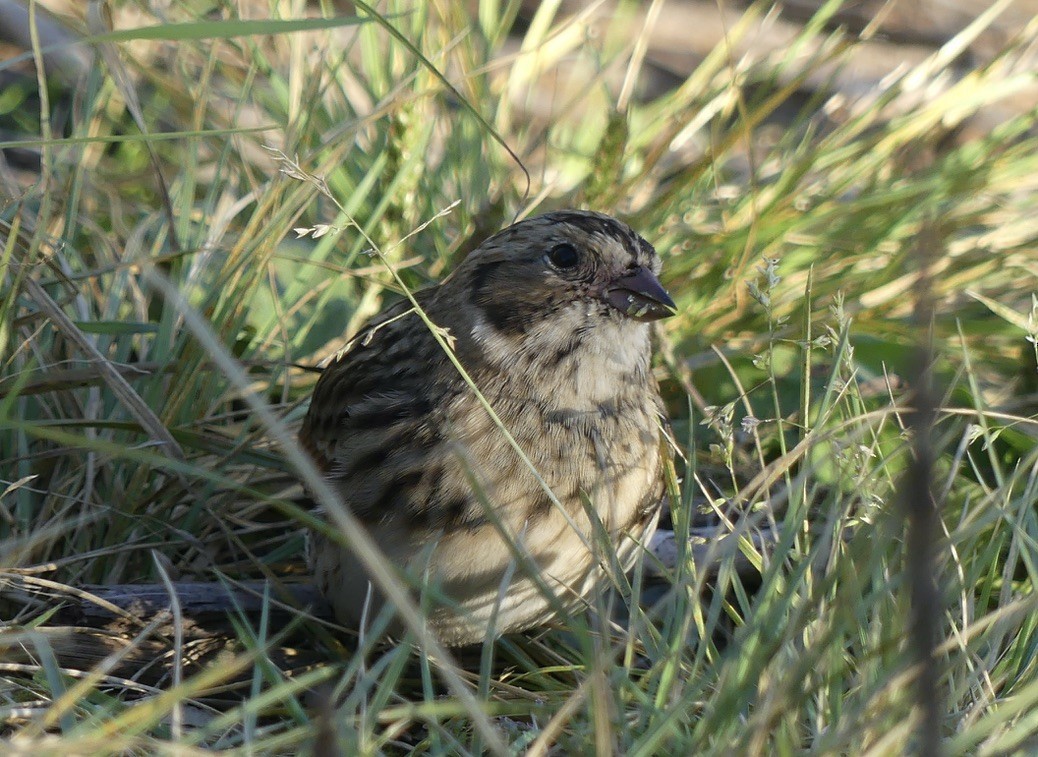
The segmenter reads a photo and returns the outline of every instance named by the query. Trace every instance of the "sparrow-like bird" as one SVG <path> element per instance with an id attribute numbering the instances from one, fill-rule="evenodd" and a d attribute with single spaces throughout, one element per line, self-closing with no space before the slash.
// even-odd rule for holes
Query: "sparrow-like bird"
<path id="1" fill-rule="evenodd" d="M 655 529 L 663 496 L 660 394 L 651 370 L 650 321 L 673 315 L 676 306 L 657 278 L 661 263 L 653 247 L 624 223 L 596 212 L 560 211 L 516 223 L 483 242 L 443 283 L 417 293 L 417 302 L 436 326 L 445 329 L 457 358 L 537 473 L 525 462 L 407 300 L 381 313 L 359 332 L 321 375 L 300 433 L 301 443 L 392 562 L 437 588 L 427 617 L 432 631 L 448 646 L 480 642 L 489 634 L 523 630 L 548 622 L 559 609 L 571 608 L 605 582 L 610 565 L 627 570 Z M 339 544 L 313 533 L 309 554 L 316 581 L 342 623 L 357 629 L 369 590 L 361 563 Z M 369 614 L 379 611 L 383 599 L 375 592 Z"/>

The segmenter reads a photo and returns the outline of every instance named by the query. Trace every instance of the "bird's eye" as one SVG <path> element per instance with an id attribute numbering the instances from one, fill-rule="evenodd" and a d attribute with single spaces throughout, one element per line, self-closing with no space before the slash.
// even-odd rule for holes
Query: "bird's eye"
<path id="1" fill-rule="evenodd" d="M 553 266 L 559 269 L 568 269 L 576 266 L 579 262 L 579 253 L 573 245 L 568 243 L 561 243 L 552 248 L 547 255 L 548 259 Z"/>

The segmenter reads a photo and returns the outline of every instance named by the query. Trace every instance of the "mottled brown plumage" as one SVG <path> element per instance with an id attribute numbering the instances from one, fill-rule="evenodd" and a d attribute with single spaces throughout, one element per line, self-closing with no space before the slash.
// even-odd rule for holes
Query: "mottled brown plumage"
<path id="1" fill-rule="evenodd" d="M 320 378 L 301 432 L 301 442 L 394 563 L 425 576 L 456 604 L 433 604 L 428 622 L 444 643 L 455 645 L 483 640 L 496 604 L 495 632 L 517 631 L 549 621 L 558 606 L 573 606 L 603 582 L 603 565 L 631 566 L 637 545 L 654 531 L 663 492 L 659 392 L 650 371 L 650 320 L 673 314 L 673 303 L 655 278 L 661 264 L 653 248 L 627 226 L 603 214 L 569 211 L 546 214 L 511 226 L 483 243 L 442 284 L 419 293 L 416 298 L 433 322 L 450 333 L 457 357 L 556 497 L 557 505 L 507 440 L 408 301 L 386 310 L 353 338 Z M 338 545 L 315 535 L 310 553 L 316 580 L 342 622 L 357 627 L 368 589 L 360 563 Z M 504 540 L 500 528 L 529 555 L 557 602 L 547 600 Z M 615 554 L 602 555 L 585 503 L 591 504 Z"/>

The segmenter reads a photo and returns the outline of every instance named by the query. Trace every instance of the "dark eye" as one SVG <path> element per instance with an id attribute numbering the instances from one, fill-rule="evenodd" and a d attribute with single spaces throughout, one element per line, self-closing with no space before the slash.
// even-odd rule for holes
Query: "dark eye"
<path id="1" fill-rule="evenodd" d="M 548 253 L 548 259 L 553 266 L 559 269 L 568 269 L 576 266 L 579 262 L 579 254 L 575 247 L 568 243 L 561 243 L 552 248 Z"/>

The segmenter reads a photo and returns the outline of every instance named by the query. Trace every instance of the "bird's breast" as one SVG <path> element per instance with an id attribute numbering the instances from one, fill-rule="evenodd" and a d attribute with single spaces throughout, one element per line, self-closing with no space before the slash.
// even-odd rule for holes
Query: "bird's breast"
<path id="1" fill-rule="evenodd" d="M 565 395 L 550 397 L 522 392 L 510 395 L 506 384 L 485 393 L 501 425 L 484 410 L 470 405 L 474 397 L 459 399 L 455 414 L 453 443 L 458 461 L 476 485 L 477 493 L 493 504 L 498 513 L 519 529 L 532 519 L 550 517 L 562 507 L 571 517 L 582 516 L 588 503 L 593 506 L 609 529 L 620 528 L 657 492 L 660 469 L 659 431 L 654 393 L 644 392 L 593 403 L 583 401 L 569 405 Z"/>

